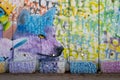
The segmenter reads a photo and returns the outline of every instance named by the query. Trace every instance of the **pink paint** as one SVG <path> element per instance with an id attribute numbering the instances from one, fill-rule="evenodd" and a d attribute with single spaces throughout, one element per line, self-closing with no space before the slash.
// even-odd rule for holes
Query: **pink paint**
<path id="1" fill-rule="evenodd" d="M 120 61 L 105 61 L 101 62 L 101 71 L 104 73 L 120 73 Z"/>

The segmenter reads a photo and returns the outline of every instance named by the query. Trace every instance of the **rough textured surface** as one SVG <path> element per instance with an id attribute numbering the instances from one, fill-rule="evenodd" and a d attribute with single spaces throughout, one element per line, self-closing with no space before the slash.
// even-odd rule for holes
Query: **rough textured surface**
<path id="1" fill-rule="evenodd" d="M 2 73 L 6 72 L 6 67 L 7 63 L 5 62 L 0 62 L 0 73 Z"/>
<path id="2" fill-rule="evenodd" d="M 44 61 L 40 62 L 40 72 L 43 73 L 65 73 L 65 61 Z"/>
<path id="3" fill-rule="evenodd" d="M 120 61 L 105 61 L 101 63 L 101 69 L 103 73 L 120 73 Z"/>
<path id="4" fill-rule="evenodd" d="M 51 8 L 51 9 L 47 11 L 49 12 L 47 12 L 43 15 L 42 16 L 34 14 L 32 15 L 30 15 L 30 12 L 26 10 L 23 9 L 20 14 L 18 18 L 18 27 L 16 33 L 20 33 L 18 34 L 25 33 L 29 33 L 37 35 L 42 34 L 44 35 L 45 34 L 44 30 L 46 26 L 52 26 L 53 24 L 55 12 L 56 8 Z"/>
<path id="5" fill-rule="evenodd" d="M 3 74 L 0 74 L 0 80 L 120 80 L 120 74 L 93 74 L 95 75 L 91 74 L 93 75 L 83 74 L 76 75 L 66 74 L 41 74 L 37 73 L 33 74 L 12 74 L 7 73 Z"/>
<path id="6" fill-rule="evenodd" d="M 84 73 L 96 73 L 97 71 L 96 63 L 95 65 L 93 62 L 89 62 L 85 61 L 87 62 L 80 61 L 78 62 L 71 62 L 70 65 L 70 72 L 73 73 L 77 74 Z"/>
<path id="7" fill-rule="evenodd" d="M 17 61 L 19 62 L 15 61 L 17 62 L 13 61 L 15 62 L 10 62 L 9 65 L 9 72 L 12 73 L 31 73 L 35 72 L 36 68 L 36 61 L 35 60 L 33 61 Z"/>

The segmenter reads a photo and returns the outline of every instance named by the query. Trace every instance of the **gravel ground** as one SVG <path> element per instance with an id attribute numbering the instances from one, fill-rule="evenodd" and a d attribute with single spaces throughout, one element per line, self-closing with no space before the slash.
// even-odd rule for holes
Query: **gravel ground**
<path id="1" fill-rule="evenodd" d="M 0 80 L 120 80 L 120 74 L 77 74 L 79 75 L 73 74 L 42 74 L 38 73 L 30 74 L 14 74 L 6 73 L 4 74 L 0 74 Z"/>

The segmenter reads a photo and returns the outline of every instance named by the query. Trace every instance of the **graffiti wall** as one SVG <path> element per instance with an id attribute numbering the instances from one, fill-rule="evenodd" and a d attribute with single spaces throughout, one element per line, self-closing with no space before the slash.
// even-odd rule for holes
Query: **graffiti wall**
<path id="1" fill-rule="evenodd" d="M 103 0 L 100 1 L 103 2 L 104 6 L 105 6 L 103 11 L 101 11 L 100 18 L 99 22 L 100 20 L 100 53 L 101 57 L 100 55 L 101 61 L 101 67 L 104 73 L 105 72 L 109 73 L 114 72 L 118 72 L 120 71 L 119 67 L 119 63 L 120 55 L 119 56 L 120 50 L 120 1 L 118 0 L 110 0 L 112 1 L 106 0 L 105 1 Z M 106 66 L 110 65 L 109 66 L 109 67 Z"/>
<path id="2" fill-rule="evenodd" d="M 119 66 L 120 50 L 120 31 L 119 33 L 120 27 L 120 0 L 0 0 L 0 69 L 1 73 L 6 71 L 6 65 L 9 69 L 9 73 L 32 73 L 36 71 L 43 73 L 65 73 L 65 71 L 69 71 L 72 73 L 97 73 L 97 70 L 101 70 L 103 72 L 120 72 Z"/>
<path id="3" fill-rule="evenodd" d="M 65 48 L 64 52 L 64 56 L 67 60 L 71 62 L 71 67 L 73 70 L 76 66 L 74 66 L 74 64 L 82 64 L 77 66 L 80 67 L 78 66 L 84 67 L 82 68 L 80 69 L 80 73 L 89 73 L 87 72 L 93 73 L 97 70 L 95 66 L 97 66 L 98 60 L 98 26 L 98 1 L 96 0 L 60 0 L 59 3 L 59 15 L 57 20 L 56 23 L 59 27 L 57 28 L 58 33 L 58 38 L 64 44 Z M 88 65 L 94 66 L 92 70 L 92 67 L 90 70 L 90 66 Z M 80 63 L 76 63 L 77 62 L 79 62 L 80 60 Z M 79 74 L 79 71 L 75 71 L 78 72 Z M 99 5 L 102 6 L 102 5 L 103 4 Z M 61 35 L 59 35 L 59 34 L 63 34 Z M 63 36 L 61 37 L 59 37 L 59 36 Z M 81 62 L 82 60 L 83 62 L 83 63 Z M 87 65 L 87 67 L 84 66 Z M 84 68 L 83 72 L 82 70 Z M 74 62 L 75 60 L 75 63 L 73 63 Z M 102 8 L 101 9 L 102 11 Z M 72 65 L 73 64 L 73 67 Z M 89 70 L 86 70 L 87 69 Z"/>

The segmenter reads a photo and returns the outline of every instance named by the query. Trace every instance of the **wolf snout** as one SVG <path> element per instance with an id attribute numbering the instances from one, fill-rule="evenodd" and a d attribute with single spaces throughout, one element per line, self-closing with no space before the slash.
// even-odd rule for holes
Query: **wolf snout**
<path id="1" fill-rule="evenodd" d="M 63 50 L 64 50 L 64 47 L 62 46 L 58 47 L 56 47 L 55 50 L 57 52 L 56 56 L 60 56 L 61 55 Z"/>

